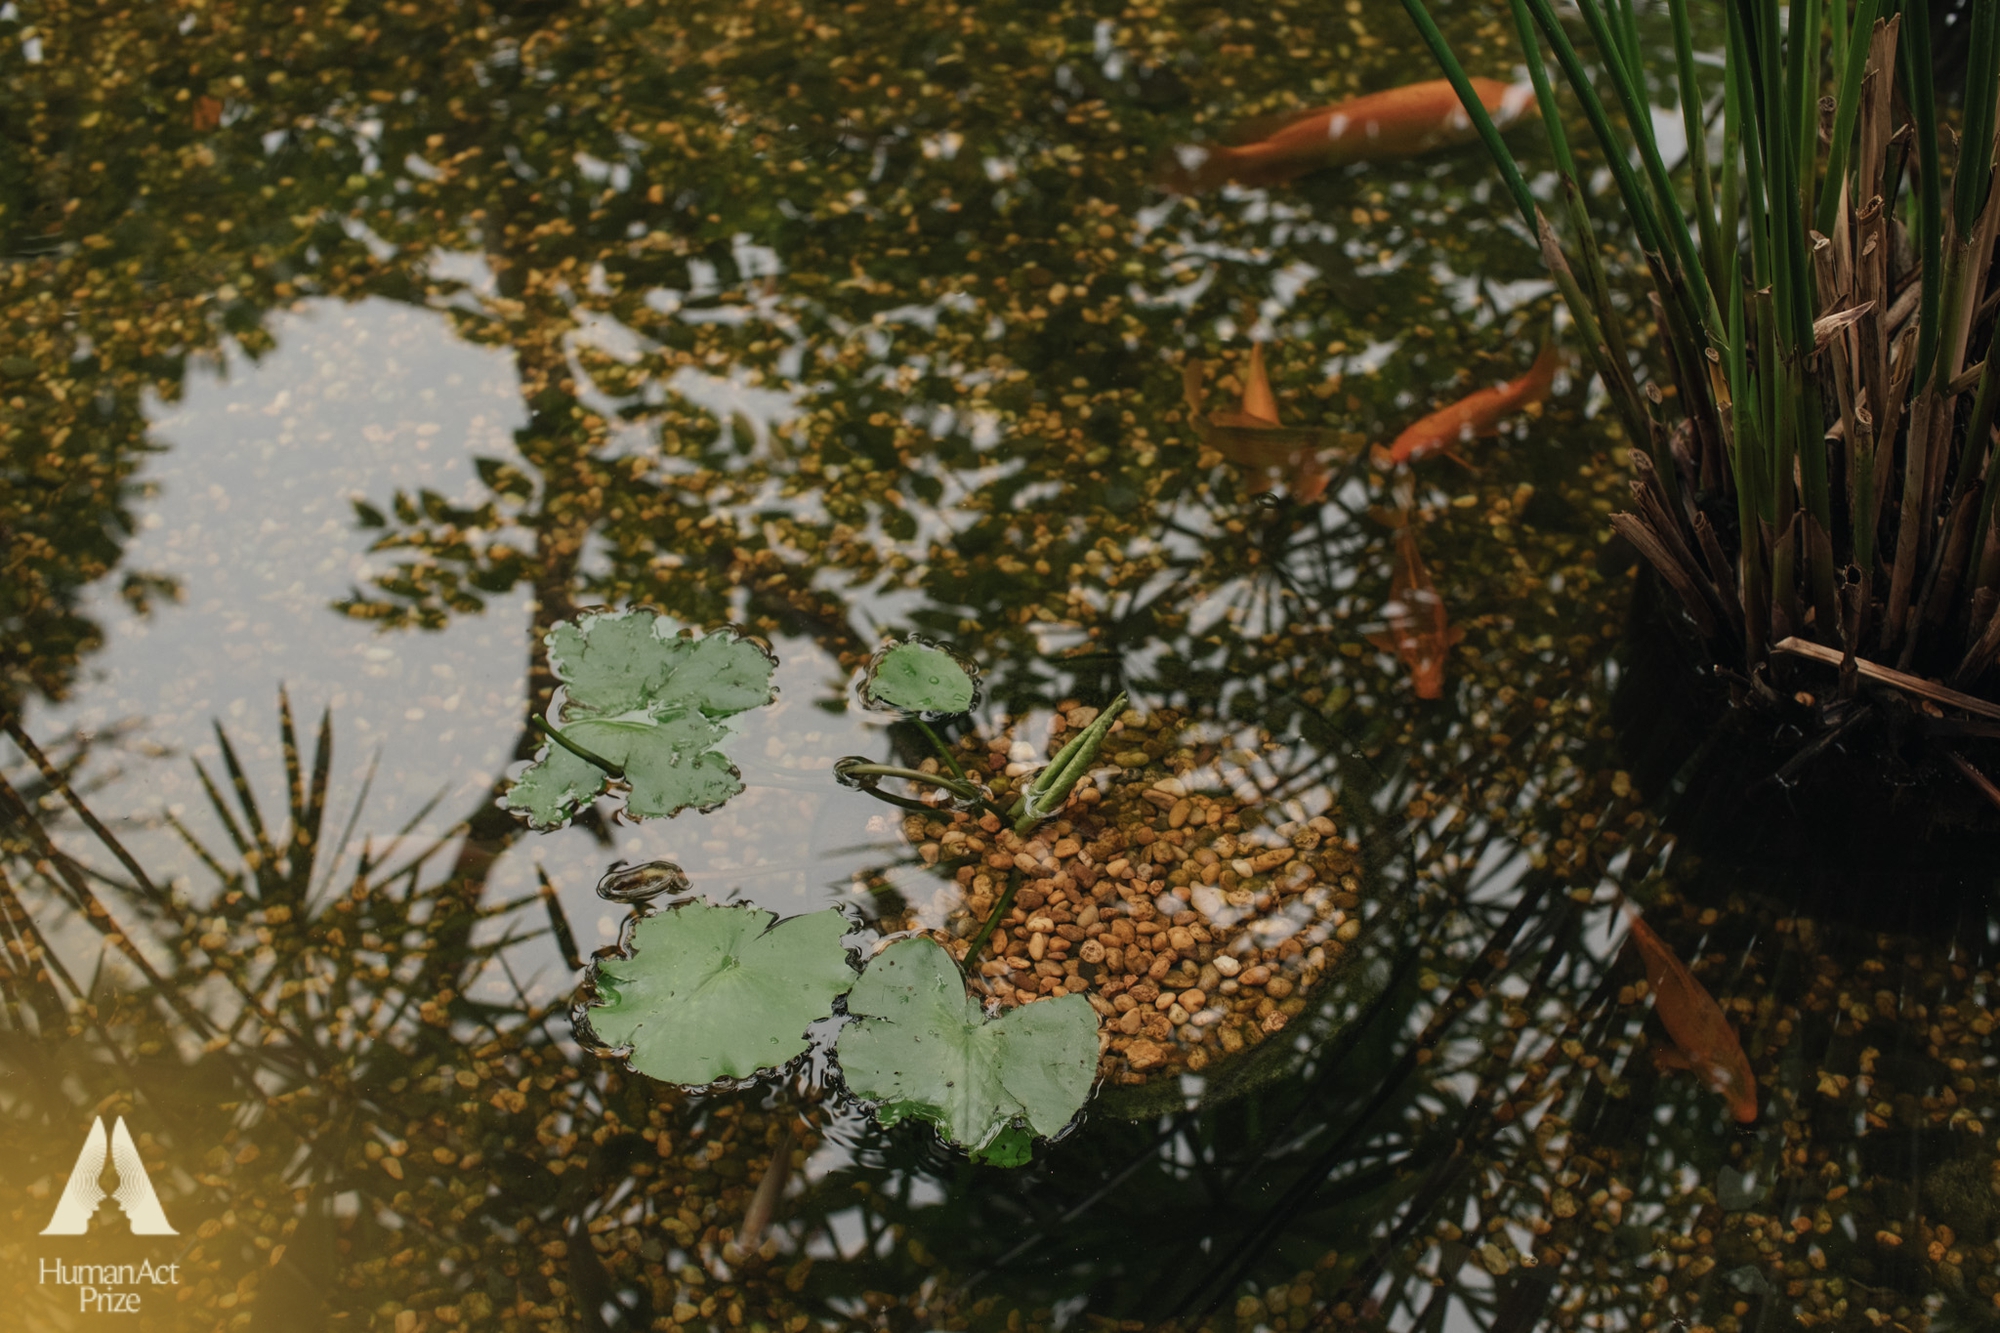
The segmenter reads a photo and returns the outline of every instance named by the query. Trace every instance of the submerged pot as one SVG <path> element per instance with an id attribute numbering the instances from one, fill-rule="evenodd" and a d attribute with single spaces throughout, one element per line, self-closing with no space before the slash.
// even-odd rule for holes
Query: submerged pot
<path id="1" fill-rule="evenodd" d="M 1700 879 L 1721 892 L 1758 893 L 1864 929 L 1919 930 L 1988 910 L 2000 843 L 2000 814 L 1952 759 L 1953 753 L 1986 773 L 2000 773 L 2000 744 L 1899 691 L 1863 680 L 1843 698 L 1835 670 L 1811 664 L 1774 663 L 1771 691 L 1750 690 L 1706 660 L 1648 572 L 1636 593 L 1611 711 L 1628 770 L 1658 804 L 1665 829 L 1707 867 Z"/>
<path id="2" fill-rule="evenodd" d="M 1014 896 L 970 971 L 970 989 L 1001 1011 L 1051 995 L 1082 993 L 1100 1015 L 1102 1105 L 1132 1115 L 1184 1104 L 1183 1075 L 1199 1075 L 1204 1101 L 1233 1094 L 1281 1073 L 1300 1048 L 1324 1038 L 1321 993 L 1336 980 L 1367 990 L 1368 969 L 1358 965 L 1363 927 L 1364 867 L 1333 806 L 1307 817 L 1265 806 L 1248 774 L 1256 757 L 1208 741 L 1171 709 L 1120 723 L 1090 784 L 1080 784 L 1059 816 L 1021 838 L 994 818 L 940 808 L 934 817 L 909 816 L 902 827 L 918 859 L 950 879 L 911 919 L 960 958 L 1013 883 Z M 969 771 L 1002 788 L 1023 766 L 1006 738 L 960 752 Z M 1051 747 L 1095 712 L 1074 702 L 1059 709 Z"/>

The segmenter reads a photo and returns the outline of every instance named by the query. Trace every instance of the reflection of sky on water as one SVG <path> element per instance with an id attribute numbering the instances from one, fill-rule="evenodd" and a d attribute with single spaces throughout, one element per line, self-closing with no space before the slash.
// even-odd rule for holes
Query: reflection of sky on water
<path id="1" fill-rule="evenodd" d="M 143 470 L 159 495 L 135 506 L 141 528 L 128 547 L 127 566 L 172 574 L 183 583 L 184 601 L 138 618 L 101 582 L 86 605 L 107 636 L 68 703 L 32 707 L 27 724 L 40 737 L 121 731 L 121 753 L 101 755 L 91 774 L 120 773 L 93 801 L 106 814 L 129 817 L 186 806 L 198 831 L 212 830 L 187 754 L 220 771 L 211 719 L 225 725 L 270 817 L 283 810 L 276 699 L 287 688 L 306 743 L 323 707 L 335 716 L 334 815 L 341 816 L 379 755 L 369 807 L 378 826 L 402 824 L 424 800 L 443 794 L 434 827 L 459 817 L 510 752 L 523 701 L 528 600 L 525 590 L 488 599 L 484 614 L 456 619 L 443 631 L 382 634 L 331 609 L 381 563 L 365 554 L 373 534 L 355 526 L 352 497 L 383 505 L 396 490 L 430 489 L 459 504 L 481 496 L 472 456 L 510 457 L 524 413 L 509 356 L 455 339 L 442 315 L 374 299 L 354 305 L 315 301 L 271 321 L 277 348 L 259 363 L 233 354 L 222 373 L 191 373 L 181 402 L 153 404 L 151 439 L 163 448 Z"/>
<path id="2" fill-rule="evenodd" d="M 454 616 L 445 629 L 380 632 L 331 605 L 387 563 L 366 551 L 375 534 L 355 525 L 352 498 L 385 508 L 396 491 L 430 490 L 457 504 L 483 499 L 473 457 L 514 458 L 512 434 L 524 417 L 508 354 L 459 341 L 440 313 L 374 300 L 354 305 L 316 301 L 272 321 L 278 348 L 258 363 L 236 354 L 221 373 L 191 375 L 183 401 L 155 405 L 151 436 L 162 448 L 144 472 L 159 493 L 135 507 L 141 529 L 128 548 L 128 565 L 178 577 L 185 598 L 140 618 L 102 584 L 88 606 L 107 638 L 69 702 L 32 708 L 27 726 L 47 743 L 77 732 L 104 737 L 88 770 L 92 805 L 137 846 L 159 878 L 195 871 L 190 856 L 156 819 L 163 810 L 181 815 L 200 838 L 224 845 L 188 756 L 227 782 L 211 723 L 219 718 L 245 767 L 267 821 L 281 824 L 285 802 L 275 699 L 288 690 L 307 753 L 321 708 L 333 709 L 334 757 L 328 832 L 338 829 L 374 770 L 356 838 L 391 833 L 436 798 L 416 836 L 436 836 L 478 808 L 509 763 L 523 715 L 530 607 L 526 589 L 488 598 L 484 614 Z M 522 837 L 492 872 L 489 902 L 535 891 L 538 864 L 559 889 L 584 953 L 614 940 L 625 908 L 596 899 L 593 885 L 611 861 L 677 860 L 700 892 L 718 900 L 738 896 L 787 914 L 856 898 L 855 872 L 895 861 L 904 852 L 887 808 L 832 781 L 832 762 L 856 751 L 887 755 L 879 721 L 821 707 L 847 693 L 838 664 L 809 639 L 779 640 L 778 704 L 737 719 L 728 751 L 744 772 L 747 790 L 715 814 L 611 828 L 608 846 L 585 829 Z M 551 946 L 536 946 L 537 988 L 571 985 Z"/>

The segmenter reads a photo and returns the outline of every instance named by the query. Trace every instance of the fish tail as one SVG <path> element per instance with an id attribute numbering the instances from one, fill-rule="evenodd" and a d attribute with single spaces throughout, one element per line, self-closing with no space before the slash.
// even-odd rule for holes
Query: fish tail
<path id="1" fill-rule="evenodd" d="M 1400 508 L 1390 508 L 1386 506 L 1371 506 L 1367 511 L 1370 518 L 1377 523 L 1393 531 L 1399 530 L 1407 526 L 1409 519 L 1408 511 Z"/>
<path id="2" fill-rule="evenodd" d="M 1544 401 L 1550 391 L 1556 373 L 1561 363 L 1560 353 L 1554 338 L 1545 341 L 1536 359 L 1525 377 L 1526 394 L 1523 403 Z"/>
<path id="3" fill-rule="evenodd" d="M 1323 499 L 1330 482 L 1330 475 L 1321 462 L 1316 451 L 1307 450 L 1295 468 L 1292 486 L 1293 498 L 1303 504 L 1315 504 Z"/>
<path id="4" fill-rule="evenodd" d="M 1388 472 L 1397 466 L 1398 461 L 1393 453 L 1387 446 L 1377 444 L 1370 447 L 1369 455 L 1371 463 L 1378 472 Z"/>

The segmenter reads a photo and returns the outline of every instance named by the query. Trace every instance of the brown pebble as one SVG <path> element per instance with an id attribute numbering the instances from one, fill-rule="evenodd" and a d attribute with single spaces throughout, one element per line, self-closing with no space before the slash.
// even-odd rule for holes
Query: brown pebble
<path id="1" fill-rule="evenodd" d="M 1030 936 L 1028 944 L 1029 957 L 1038 963 L 1043 960 L 1048 946 L 1048 935 L 1041 933 L 1035 933 Z"/>
<path id="2" fill-rule="evenodd" d="M 1288 1020 L 1287 1016 L 1281 1011 L 1274 1010 L 1263 1017 L 1262 1026 L 1265 1031 L 1271 1033 L 1279 1032 L 1285 1027 Z"/>
<path id="3" fill-rule="evenodd" d="M 1167 931 L 1170 946 L 1176 953 L 1185 954 L 1192 950 L 1196 942 L 1194 937 L 1186 927 L 1176 926 Z"/>
<path id="4" fill-rule="evenodd" d="M 1126 1057 L 1129 1068 L 1135 1071 L 1144 1071 L 1163 1063 L 1165 1056 L 1164 1050 L 1152 1041 L 1144 1039 L 1133 1040 L 1127 1049 Z"/>
<path id="5" fill-rule="evenodd" d="M 1138 1008 L 1133 1008 L 1121 1016 L 1116 1025 L 1121 1032 L 1128 1034 L 1135 1035 L 1140 1032 L 1145 1016 L 1145 1011 Z"/>
<path id="6" fill-rule="evenodd" d="M 1084 964 L 1098 964 L 1104 962 L 1107 952 L 1106 948 L 1095 939 L 1083 941 L 1078 951 L 1078 957 Z"/>
<path id="7" fill-rule="evenodd" d="M 1178 829 L 1183 827 L 1187 822 L 1192 810 L 1192 805 L 1187 799 L 1181 799 L 1173 804 L 1169 812 L 1168 819 L 1170 829 Z"/>
<path id="8" fill-rule="evenodd" d="M 1271 979 L 1271 973 L 1269 967 L 1260 963 L 1245 969 L 1240 973 L 1238 979 L 1242 985 L 1256 987 L 1265 985 Z"/>
<path id="9" fill-rule="evenodd" d="M 1190 1013 L 1198 1012 L 1206 1007 L 1207 997 L 1201 989 L 1189 989 L 1181 993 L 1178 997 L 1179 1004 Z"/>
<path id="10" fill-rule="evenodd" d="M 1265 984 L 1266 994 L 1277 999 L 1282 999 L 1291 994 L 1295 987 L 1295 983 L 1283 976 L 1273 976 Z"/>

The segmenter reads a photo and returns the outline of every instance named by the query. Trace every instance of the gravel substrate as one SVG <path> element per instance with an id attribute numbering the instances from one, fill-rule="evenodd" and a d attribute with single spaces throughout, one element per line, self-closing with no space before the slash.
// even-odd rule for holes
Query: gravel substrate
<path id="1" fill-rule="evenodd" d="M 930 932 L 959 959 L 1016 874 L 1019 889 L 972 971 L 972 985 L 1005 1009 L 1053 995 L 1084 994 L 1100 1015 L 1101 1075 L 1109 1082 L 1136 1085 L 1166 1074 L 1197 1071 L 1279 1034 L 1360 935 L 1358 848 L 1342 839 L 1333 808 L 1305 819 L 1262 806 L 1255 798 L 1256 755 L 1193 740 L 1170 709 L 1142 718 L 1127 715 L 1113 728 L 1091 783 L 1080 783 L 1059 815 L 1023 839 L 992 816 L 947 811 L 904 819 L 903 830 L 925 863 L 953 870 L 963 898 L 943 929 Z M 1004 738 L 960 741 L 960 763 L 1001 790 L 1040 766 Z M 1096 709 L 1070 701 L 1059 708 L 1046 753 L 1096 716 Z"/>

